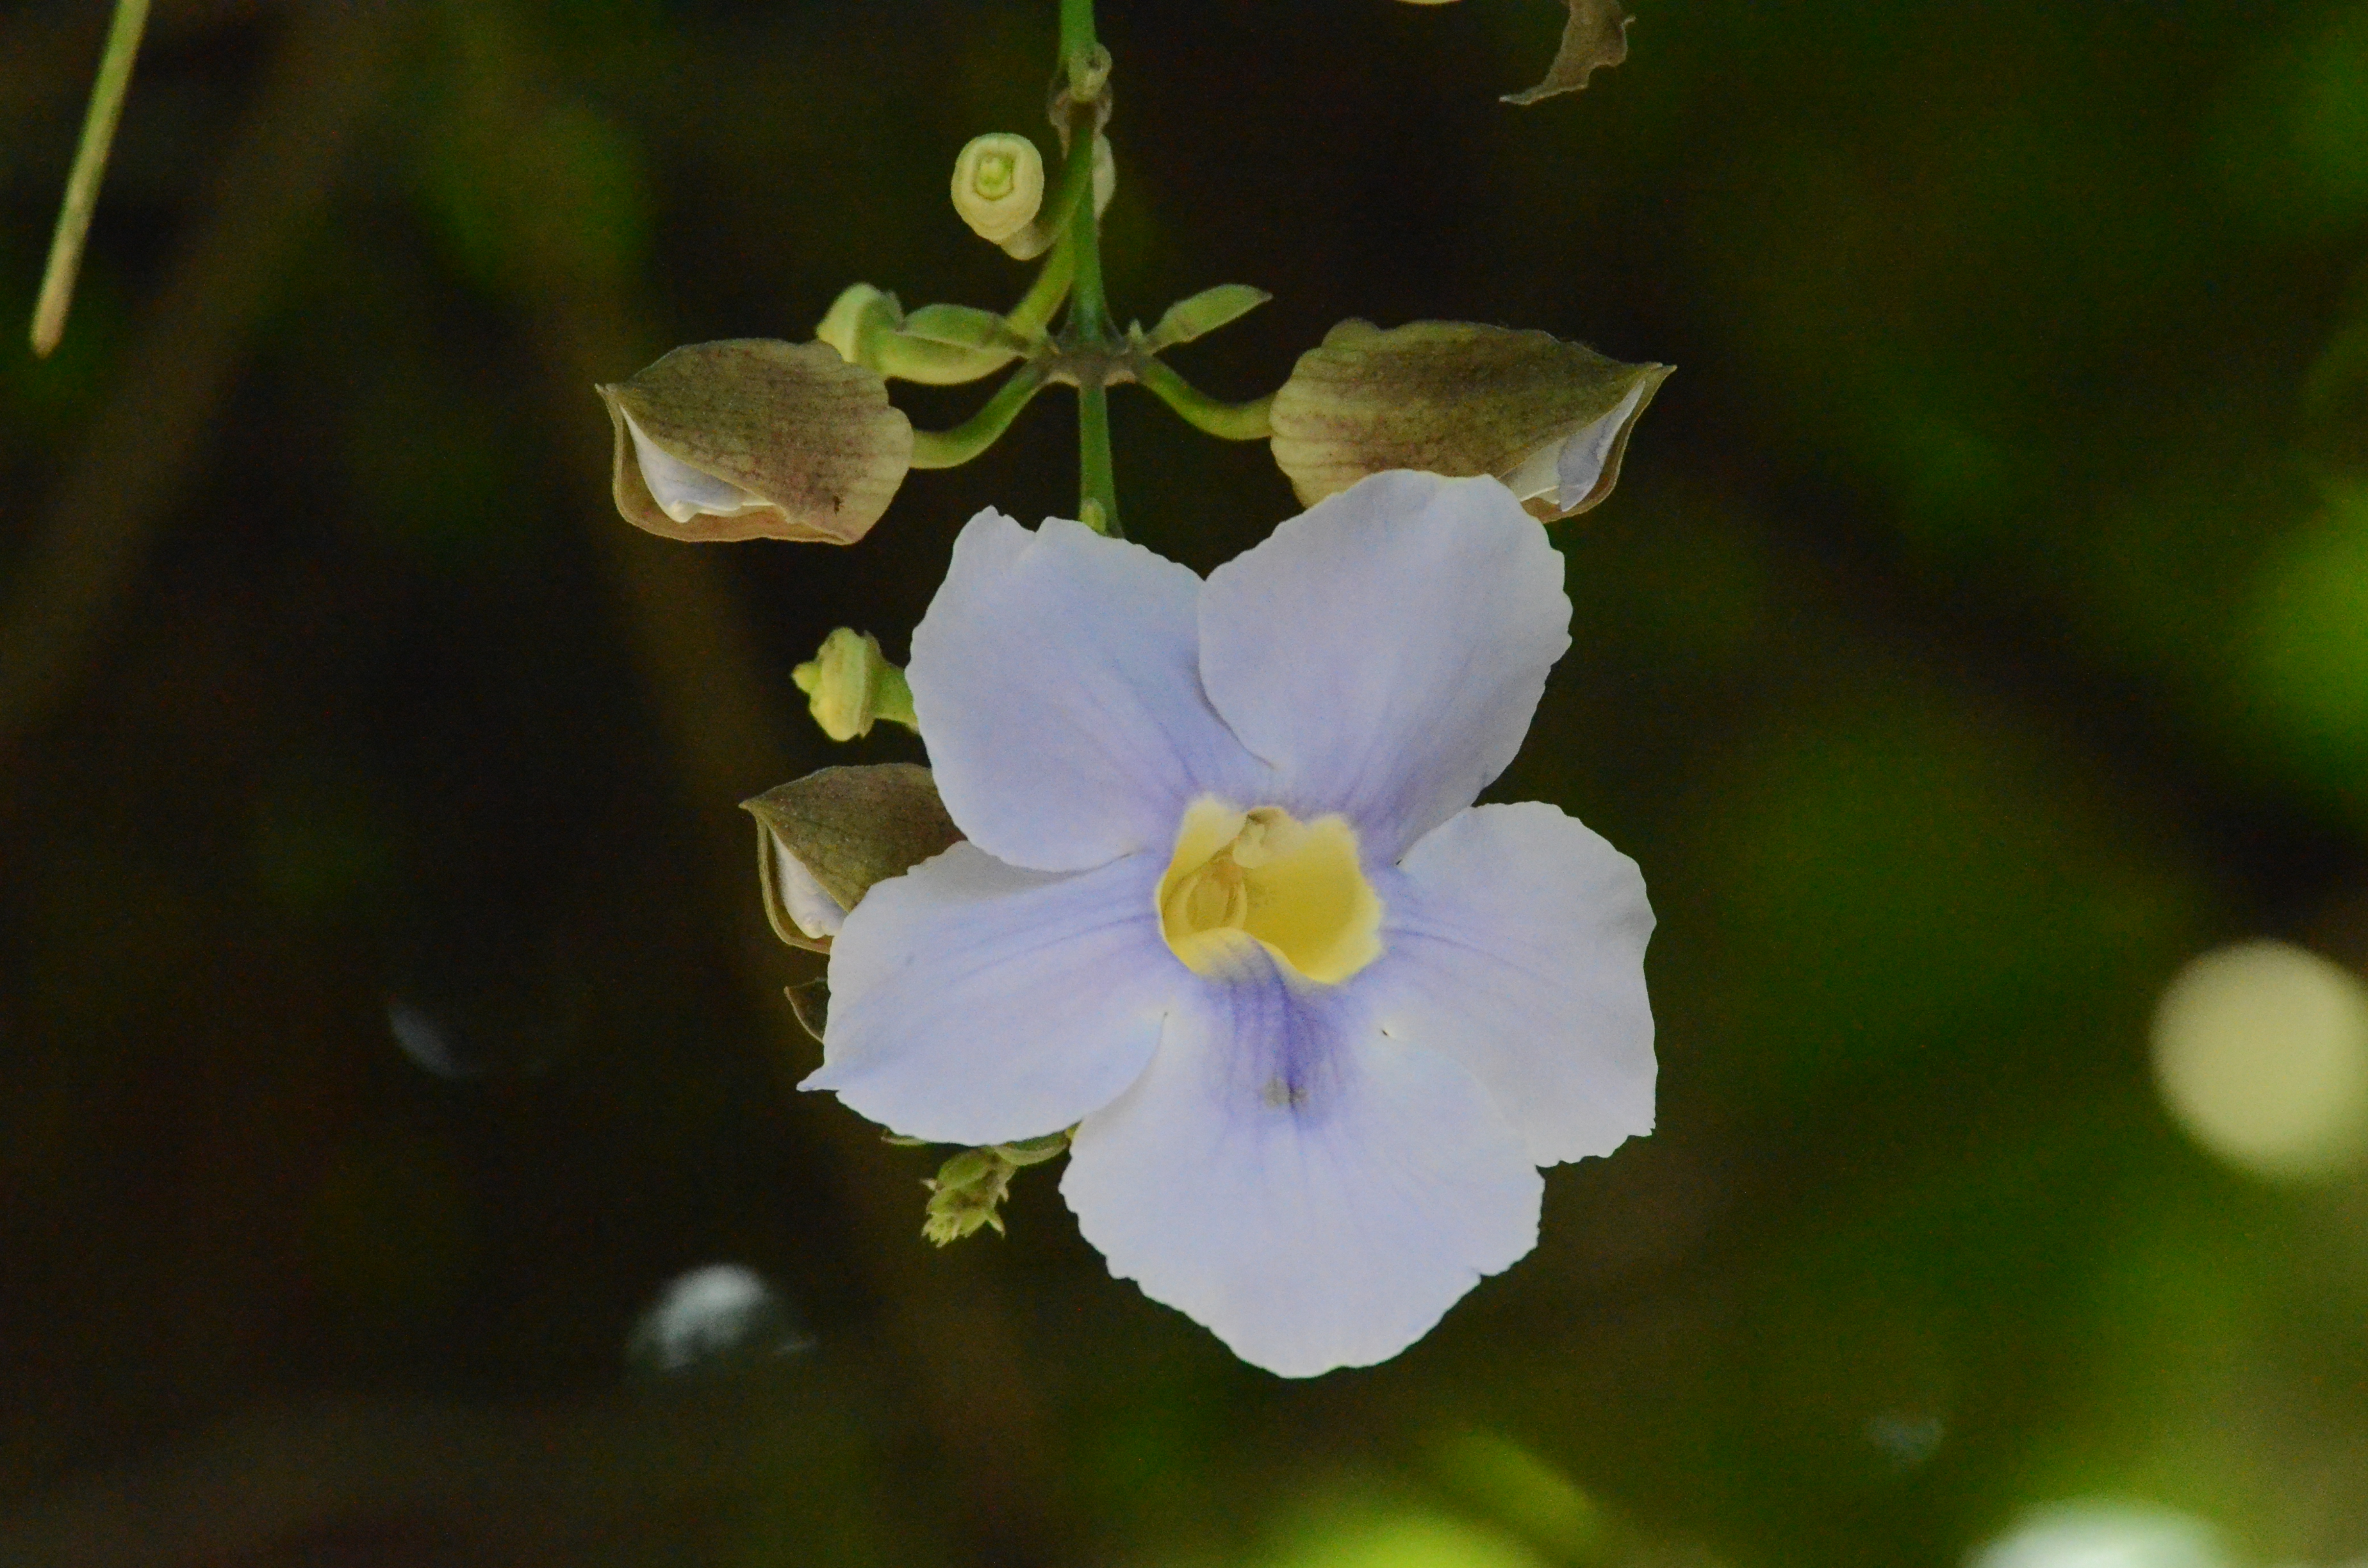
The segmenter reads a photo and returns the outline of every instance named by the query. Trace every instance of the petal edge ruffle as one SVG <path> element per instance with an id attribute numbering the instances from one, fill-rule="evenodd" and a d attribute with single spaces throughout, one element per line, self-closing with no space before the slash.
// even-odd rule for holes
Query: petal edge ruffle
<path id="1" fill-rule="evenodd" d="M 1385 1032 L 1454 1057 L 1486 1085 L 1540 1165 L 1600 1155 L 1652 1129 L 1656 1075 L 1653 1021 L 1642 960 L 1656 921 L 1636 863 L 1552 804 L 1527 802 L 1467 809 L 1424 837 L 1382 881 L 1388 914 L 1383 955 L 1368 972 L 1366 998 Z"/>

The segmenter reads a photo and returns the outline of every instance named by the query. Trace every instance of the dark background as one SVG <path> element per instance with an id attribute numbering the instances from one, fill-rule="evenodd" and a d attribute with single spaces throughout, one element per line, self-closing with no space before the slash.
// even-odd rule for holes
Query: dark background
<path id="1" fill-rule="evenodd" d="M 0 1562 L 11 1564 L 1102 1563 L 1351 1568 L 1955 1564 L 2035 1504 L 2116 1496 L 2209 1520 L 2237 1563 L 2338 1563 L 2368 1550 L 2368 1188 L 2349 1174 L 2273 1185 L 2214 1163 L 2162 1110 L 2146 1024 L 2165 981 L 2198 950 L 2268 934 L 2357 965 L 2368 946 L 2368 7 L 2356 4 L 1640 3 L 1628 64 L 1532 109 L 1496 101 L 1542 74 L 1563 15 L 1549 0 L 1104 0 L 1118 95 L 1108 271 L 1121 320 L 1225 280 L 1276 299 L 1177 361 L 1221 396 L 1264 392 L 1338 318 L 1505 322 L 1677 365 L 1607 506 L 1558 528 L 1577 619 L 1525 753 L 1492 797 L 1557 801 L 1641 861 L 1662 921 L 1648 964 L 1662 1035 L 1661 1131 L 1609 1159 L 1551 1173 L 1542 1246 L 1392 1364 L 1303 1383 L 1274 1380 L 1105 1273 L 1039 1169 L 1018 1178 L 1010 1231 L 934 1254 L 916 1239 L 928 1152 L 887 1147 L 836 1102 L 789 1091 L 817 1057 L 778 991 L 817 967 L 764 934 L 742 797 L 825 762 L 919 756 L 909 735 L 834 747 L 806 721 L 788 670 L 840 622 L 902 652 L 963 517 L 990 503 L 1027 521 L 1074 509 L 1075 422 L 1057 393 L 971 468 L 916 475 L 860 546 L 673 546 L 628 529 L 606 501 L 608 425 L 592 392 L 680 341 L 809 335 L 843 284 L 1000 305 L 1026 274 L 958 224 L 945 179 L 971 134 L 1044 129 L 1053 4 L 158 0 L 64 347 L 47 363 L 0 345 Z M 0 13 L 0 321 L 26 319 L 106 19 L 97 3 L 37 0 Z M 1295 509 L 1263 446 L 1211 442 L 1125 390 L 1114 396 L 1121 502 L 1133 536 L 1205 571 Z M 738 1345 L 671 1367 L 634 1334 L 673 1278 L 721 1261 L 760 1274 L 775 1301 Z M 952 424 L 977 390 L 897 389 L 921 423 Z"/>

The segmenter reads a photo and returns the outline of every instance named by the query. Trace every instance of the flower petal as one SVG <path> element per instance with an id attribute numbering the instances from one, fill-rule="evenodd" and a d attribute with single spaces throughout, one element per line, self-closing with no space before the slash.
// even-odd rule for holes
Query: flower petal
<path id="1" fill-rule="evenodd" d="M 1355 999 L 1354 989 L 1289 985 L 1252 944 L 1238 979 L 1201 983 L 1171 1020 L 1149 1069 L 1125 1096 L 1079 1126 L 1061 1187 L 1087 1238 L 1105 1255 L 1112 1273 L 1206 1324 L 1242 1358 L 1288 1377 L 1387 1359 L 1420 1336 L 1482 1277 L 1506 1267 L 1534 1246 L 1543 1183 L 1518 1140 L 1476 1079 L 1450 1059 L 1417 1045 L 1382 1038 Z"/>
<path id="2" fill-rule="evenodd" d="M 810 938 L 834 937 L 842 927 L 847 912 L 805 866 L 791 854 L 779 837 L 768 831 L 769 848 L 773 858 L 774 884 L 780 897 L 782 908 L 798 930 Z"/>
<path id="3" fill-rule="evenodd" d="M 833 945 L 824 1065 L 800 1086 L 834 1090 L 856 1111 L 899 1132 L 934 1142 L 983 1144 L 1053 1133 L 1110 1103 L 1140 1075 L 1160 1036 L 1162 1019 L 1191 978 L 1161 939 L 1152 898 L 1164 858 L 1134 857 L 1080 874 L 1053 876 L 1008 867 L 967 842 L 873 888 L 847 917 Z"/>
<path id="4" fill-rule="evenodd" d="M 1425 836 L 1383 881 L 1384 957 L 1372 967 L 1365 994 L 1384 1033 L 1448 1054 L 1475 1074 L 1524 1141 L 1530 1160 L 1543 1165 L 1603 1154 L 1653 1127 L 1656 1066 L 1642 958 L 1655 922 L 1637 866 L 1585 826 L 1551 805 L 1532 802 L 1468 809 Z"/>
<path id="5" fill-rule="evenodd" d="M 1269 539 L 1212 574 L 1200 598 L 1201 672 L 1210 699 L 1248 748 L 1278 770 L 1286 807 L 1304 818 L 1341 811 L 1360 831 L 1369 858 L 1384 863 L 1471 801 L 1518 752 L 1551 665 L 1569 645 L 1561 556 L 1499 482 L 1398 472 L 1374 475 L 1281 524 Z"/>
<path id="6" fill-rule="evenodd" d="M 1203 790 L 1247 801 L 1263 774 L 1201 692 L 1195 605 L 1201 585 L 1191 570 L 1064 519 L 1051 519 L 1032 533 L 992 510 L 975 516 L 958 537 L 948 575 L 913 636 L 908 681 L 944 804 L 969 838 L 1006 863 L 1045 870 L 1080 870 L 1141 849 L 1167 851 L 1187 801 Z"/>

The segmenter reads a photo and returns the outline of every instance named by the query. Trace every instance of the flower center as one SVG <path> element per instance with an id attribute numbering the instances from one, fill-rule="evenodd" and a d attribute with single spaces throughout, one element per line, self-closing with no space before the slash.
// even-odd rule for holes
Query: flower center
<path id="1" fill-rule="evenodd" d="M 1205 795 L 1189 807 L 1178 832 L 1174 855 L 1156 895 L 1164 937 L 1179 959 L 1198 974 L 1220 974 L 1241 956 L 1243 943 L 1255 941 L 1296 976 L 1328 985 L 1345 981 L 1379 956 L 1382 902 L 1361 871 L 1355 830 L 1337 813 L 1302 824 L 1281 807 L 1261 806 L 1244 812 Z"/>

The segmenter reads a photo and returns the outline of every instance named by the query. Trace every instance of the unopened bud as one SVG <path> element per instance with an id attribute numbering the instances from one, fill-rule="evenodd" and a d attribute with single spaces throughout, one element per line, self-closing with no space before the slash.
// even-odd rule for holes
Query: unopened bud
<path id="1" fill-rule="evenodd" d="M 888 403 L 882 381 L 820 344 L 730 340 L 678 347 L 623 383 L 598 387 L 615 427 L 611 493 L 625 520 L 663 537 L 700 542 L 767 538 L 849 543 L 862 537 L 885 511 L 909 467 L 913 439 L 909 421 Z"/>
<path id="2" fill-rule="evenodd" d="M 903 312 L 895 296 L 867 283 L 856 283 L 843 290 L 815 329 L 815 339 L 834 348 L 848 363 L 877 369 L 869 360 L 866 346 L 871 338 L 894 329 L 902 322 Z"/>
<path id="3" fill-rule="evenodd" d="M 935 385 L 960 384 L 982 379 L 1006 365 L 1030 347 L 992 312 L 957 306 L 923 306 L 907 318 L 895 296 L 866 284 L 855 284 L 843 290 L 816 328 L 816 340 L 835 349 L 840 358 L 880 377 Z"/>
<path id="4" fill-rule="evenodd" d="M 1420 469 L 1450 476 L 1492 475 L 1508 484 L 1533 515 L 1549 521 L 1589 509 L 1611 494 L 1634 426 L 1671 367 L 1622 363 L 1545 334 L 1462 323 L 1419 322 L 1386 331 L 1352 320 L 1332 329 L 1321 346 L 1303 355 L 1271 406 L 1272 451 L 1303 504 L 1311 505 L 1375 472 Z"/>
<path id="5" fill-rule="evenodd" d="M 810 698 L 810 710 L 820 727 L 833 739 L 844 742 L 866 735 L 876 722 L 885 719 L 917 730 L 910 692 L 902 671 L 884 658 L 875 638 L 842 626 L 828 635 L 814 660 L 797 665 L 792 672 L 792 682 Z"/>
<path id="6" fill-rule="evenodd" d="M 965 223 L 982 238 L 999 245 L 1034 221 L 1042 205 L 1045 181 L 1043 158 L 1028 137 L 1008 133 L 992 133 L 973 138 L 960 153 L 951 179 L 952 204 Z"/>
<path id="7" fill-rule="evenodd" d="M 940 801 L 930 770 L 909 763 L 824 768 L 742 802 L 757 823 L 760 882 L 768 918 L 780 939 L 793 946 L 825 952 L 846 917 L 872 886 L 941 853 L 961 837 Z"/>
<path id="8" fill-rule="evenodd" d="M 941 1247 L 989 1226 L 1003 1234 L 1005 1227 L 998 1210 L 1008 1195 L 1010 1181 L 1019 1168 L 1054 1158 L 1069 1147 L 1069 1132 L 1064 1131 L 1016 1143 L 965 1150 L 946 1161 L 936 1177 L 922 1182 L 930 1193 L 923 1232 L 926 1239 Z"/>

